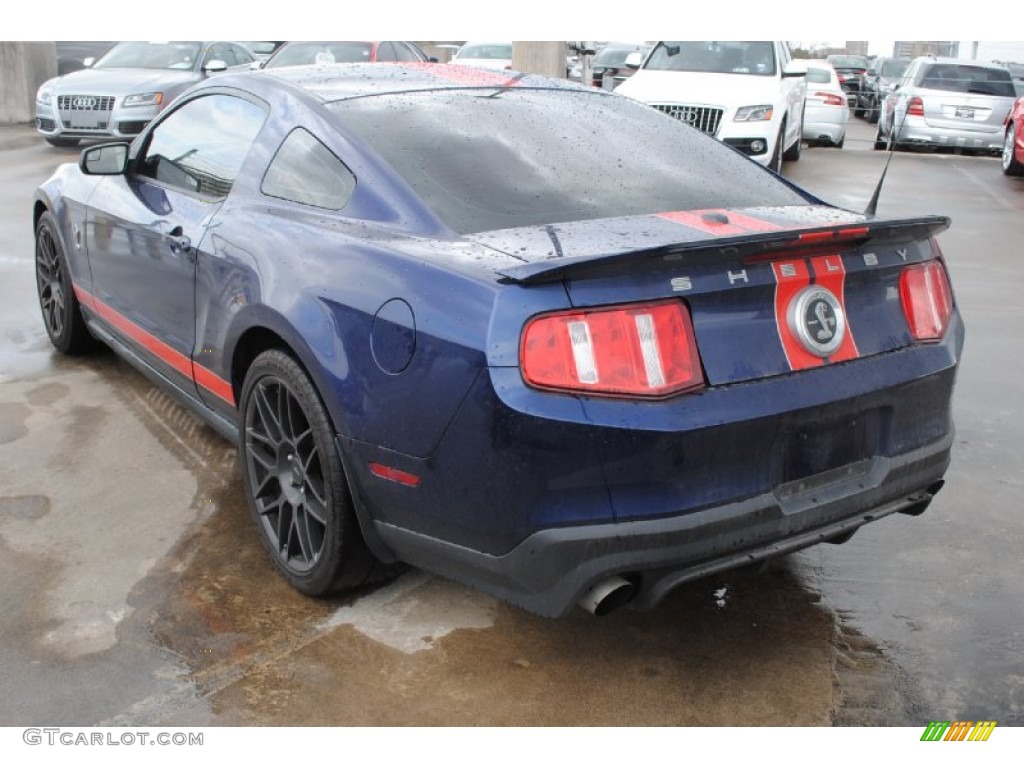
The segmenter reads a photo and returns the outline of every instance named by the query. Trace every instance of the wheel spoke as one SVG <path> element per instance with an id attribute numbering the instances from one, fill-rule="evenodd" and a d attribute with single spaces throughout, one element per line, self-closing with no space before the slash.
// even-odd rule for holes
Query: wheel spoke
<path id="1" fill-rule="evenodd" d="M 261 423 L 266 430 L 270 440 L 274 441 L 275 448 L 280 443 L 283 437 L 281 425 L 276 412 L 270 401 L 267 391 L 267 385 L 261 382 L 256 388 L 254 394 L 255 406 Z"/>
<path id="2" fill-rule="evenodd" d="M 320 495 L 311 493 L 311 489 L 308 483 L 306 489 L 307 491 L 303 506 L 305 513 L 323 527 L 326 527 L 327 522 L 326 505 Z"/>
<path id="3" fill-rule="evenodd" d="M 310 539 L 308 525 L 308 518 L 304 511 L 303 507 L 299 506 L 296 510 L 293 520 L 293 528 L 295 532 L 295 536 L 304 562 L 308 565 L 312 565 L 316 553 L 315 552 Z"/>

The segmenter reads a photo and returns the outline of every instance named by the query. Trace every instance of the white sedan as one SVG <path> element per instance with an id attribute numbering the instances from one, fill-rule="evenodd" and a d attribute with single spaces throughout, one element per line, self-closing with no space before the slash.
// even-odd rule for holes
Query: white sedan
<path id="1" fill-rule="evenodd" d="M 833 146 L 841 149 L 844 143 L 849 115 L 849 109 L 846 95 L 840 86 L 838 76 L 833 66 L 825 60 L 794 60 L 793 64 L 806 69 L 806 98 L 802 138 L 812 146 Z"/>
<path id="2" fill-rule="evenodd" d="M 484 42 L 470 41 L 463 44 L 450 63 L 459 64 L 487 69 L 507 70 L 512 68 L 512 42 Z"/>

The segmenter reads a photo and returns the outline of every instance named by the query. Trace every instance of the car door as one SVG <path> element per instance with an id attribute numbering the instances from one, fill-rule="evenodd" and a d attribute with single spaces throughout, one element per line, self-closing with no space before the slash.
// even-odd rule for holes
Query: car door
<path id="1" fill-rule="evenodd" d="M 776 42 L 777 76 L 780 80 L 780 86 L 786 106 L 786 114 L 790 116 L 787 122 L 787 136 L 784 146 L 788 147 L 801 140 L 804 115 L 804 107 L 806 88 L 805 79 L 801 77 L 784 77 L 783 73 L 792 60 L 789 48 L 784 42 Z"/>
<path id="2" fill-rule="evenodd" d="M 94 297 L 99 300 L 100 314 L 110 331 L 160 374 L 191 394 L 195 394 L 195 378 L 191 360 L 196 335 L 195 302 L 196 263 L 203 251 L 206 226 L 227 196 L 236 175 L 265 118 L 265 108 L 240 97 L 217 93 L 192 98 L 161 119 L 144 137 L 126 175 L 107 177 L 91 196 L 87 214 L 86 236 Z"/>

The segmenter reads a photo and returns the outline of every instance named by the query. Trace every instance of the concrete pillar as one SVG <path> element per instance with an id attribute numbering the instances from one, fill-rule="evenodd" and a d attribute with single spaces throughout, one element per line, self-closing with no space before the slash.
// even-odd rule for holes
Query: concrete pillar
<path id="1" fill-rule="evenodd" d="M 553 77 L 566 78 L 566 42 L 562 41 L 543 42 L 512 42 L 512 66 L 514 70 Z"/>
<path id="2" fill-rule="evenodd" d="M 0 124 L 33 122 L 35 114 L 34 107 L 37 89 L 44 81 L 57 75 L 57 63 L 56 44 L 52 42 L 0 42 Z"/>

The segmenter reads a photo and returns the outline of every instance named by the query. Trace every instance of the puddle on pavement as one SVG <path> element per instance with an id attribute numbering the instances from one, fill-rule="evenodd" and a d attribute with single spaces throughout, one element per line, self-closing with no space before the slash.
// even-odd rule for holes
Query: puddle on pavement
<path id="1" fill-rule="evenodd" d="M 747 571 L 723 575 L 677 589 L 654 611 L 644 614 L 625 610 L 598 619 L 580 610 L 559 621 L 537 618 L 466 587 L 412 569 L 385 587 L 333 600 L 314 600 L 298 594 L 277 575 L 263 551 L 244 499 L 235 449 L 115 357 L 100 355 L 84 364 L 107 382 L 115 395 L 104 409 L 76 406 L 64 458 L 89 448 L 84 438 L 122 406 L 164 449 L 144 465 L 152 473 L 169 457 L 195 482 L 187 526 L 162 555 L 146 563 L 127 597 L 127 611 L 116 625 L 117 645 L 75 661 L 52 654 L 29 658 L 9 649 L 4 659 L 29 676 L 45 674 L 56 695 L 59 677 L 69 676 L 82 698 L 62 704 L 36 699 L 13 711 L 39 714 L 31 720 L 77 724 L 85 716 L 103 724 L 432 725 L 801 725 L 864 724 L 874 706 L 888 712 L 895 705 L 881 698 L 898 674 L 868 642 L 845 631 L 788 559 L 759 573 Z M 3 561 L 37 576 L 35 589 L 49 592 L 62 567 L 4 552 Z M 6 501 L 5 516 L 31 522 L 49 514 L 46 502 L 22 494 Z M 25 395 L 34 408 L 56 408 L 68 395 L 57 382 L 42 382 Z M 858 694 L 850 680 L 875 679 Z M 99 694 L 108 704 L 98 708 L 88 703 Z"/>

